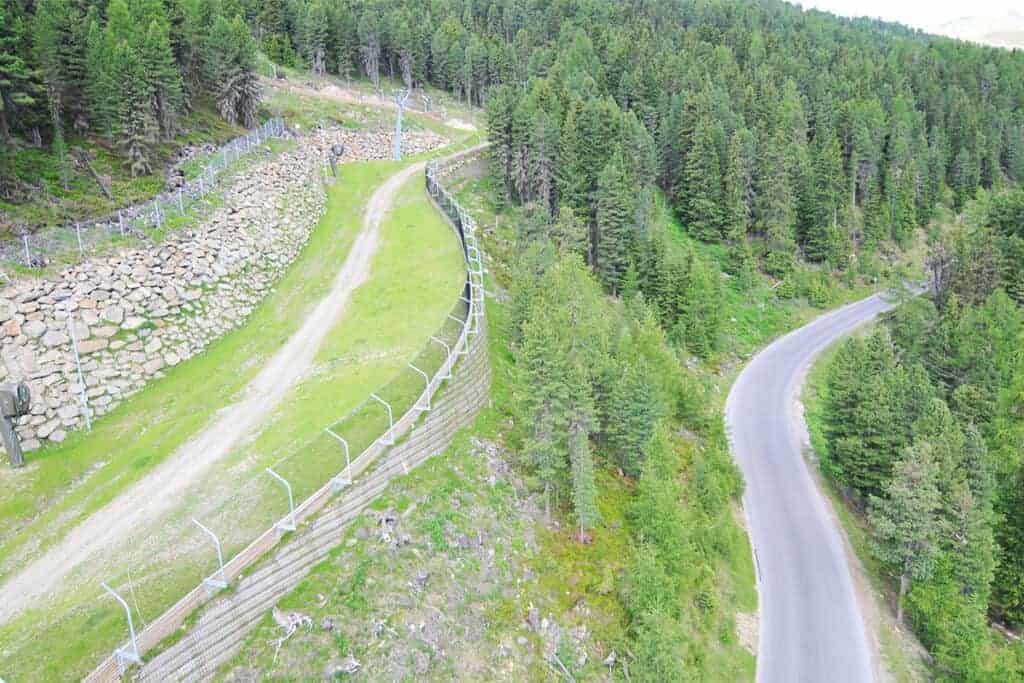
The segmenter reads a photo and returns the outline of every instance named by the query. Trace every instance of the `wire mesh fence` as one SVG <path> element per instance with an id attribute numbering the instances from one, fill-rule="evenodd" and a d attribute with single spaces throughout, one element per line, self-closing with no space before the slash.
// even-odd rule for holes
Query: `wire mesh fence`
<path id="1" fill-rule="evenodd" d="M 0 240 L 0 261 L 15 263 L 28 268 L 42 268 L 54 262 L 77 259 L 131 238 L 144 238 L 154 230 L 159 230 L 204 200 L 216 186 L 217 179 L 226 169 L 270 140 L 283 138 L 285 131 L 283 118 L 271 118 L 259 127 L 227 143 L 213 153 L 194 177 L 146 202 L 121 209 L 114 214 L 98 220 L 84 221 L 22 234 L 14 238 Z"/>
<path id="2" fill-rule="evenodd" d="M 66 611 L 67 624 L 85 623 L 95 618 L 97 598 L 105 601 L 102 618 L 115 620 L 122 635 L 130 620 L 130 637 L 86 680 L 104 680 L 110 675 L 121 672 L 179 629 L 182 621 L 206 599 L 231 585 L 239 575 L 335 494 L 348 488 L 417 423 L 431 408 L 435 395 L 453 376 L 459 359 L 468 353 L 471 337 L 480 332 L 484 313 L 483 271 L 474 223 L 438 181 L 438 165 L 429 164 L 426 173 L 426 189 L 452 221 L 465 256 L 466 278 L 463 293 L 445 320 L 410 363 L 360 405 L 278 459 L 239 479 L 226 471 L 221 487 L 194 493 L 164 525 L 158 538 L 141 531 L 123 545 L 130 550 L 123 564 L 135 569 L 123 570 L 95 590 L 82 591 Z"/>

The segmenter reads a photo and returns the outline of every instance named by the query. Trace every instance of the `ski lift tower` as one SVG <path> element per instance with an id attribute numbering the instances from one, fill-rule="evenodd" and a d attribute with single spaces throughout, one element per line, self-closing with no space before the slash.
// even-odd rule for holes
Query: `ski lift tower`
<path id="1" fill-rule="evenodd" d="M 396 130 L 393 145 L 393 160 L 401 160 L 402 115 L 407 102 L 411 93 L 411 89 L 405 89 L 395 94 L 393 98 L 397 108 Z"/>

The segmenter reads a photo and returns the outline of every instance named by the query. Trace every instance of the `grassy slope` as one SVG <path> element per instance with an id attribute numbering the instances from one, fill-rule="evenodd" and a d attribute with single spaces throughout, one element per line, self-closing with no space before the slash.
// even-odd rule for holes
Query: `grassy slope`
<path id="1" fill-rule="evenodd" d="M 336 550 L 281 602 L 281 609 L 297 609 L 313 617 L 315 629 L 296 633 L 282 648 L 275 663 L 274 641 L 282 634 L 269 615 L 226 669 L 254 668 L 265 676 L 298 679 L 318 676 L 329 664 L 351 653 L 364 665 L 362 671 L 371 679 L 428 678 L 432 680 L 540 680 L 551 674 L 541 655 L 545 638 L 523 625 L 531 605 L 544 617 L 552 616 L 564 631 L 586 626 L 587 642 L 565 659 L 576 677 L 595 675 L 605 670 L 600 660 L 623 641 L 625 616 L 614 594 L 629 555 L 621 533 L 597 533 L 591 546 L 566 545 L 563 532 L 539 522 L 540 511 L 523 481 L 507 462 L 516 456 L 502 450 L 487 457 L 478 443 L 500 444 L 509 426 L 506 410 L 511 398 L 511 368 L 504 306 L 488 302 L 490 351 L 494 376 L 491 404 L 483 409 L 473 425 L 460 433 L 446 452 L 391 483 L 386 492 L 349 529 Z M 624 527 L 623 502 L 629 493 L 622 483 L 602 474 L 598 481 L 602 512 L 607 528 Z M 399 533 L 410 535 L 409 543 L 390 549 L 379 542 L 375 512 L 391 508 L 401 514 Z M 429 575 L 424 591 L 411 590 L 408 584 L 421 571 Z M 485 540 L 480 548 L 460 545 L 458 538 Z M 326 632 L 319 625 L 326 616 L 338 626 Z M 587 650 L 587 664 L 577 666 L 578 653 Z M 414 624 L 422 636 L 403 637 Z M 417 659 L 428 663 L 417 670 Z"/>
<path id="2" fill-rule="evenodd" d="M 210 548 L 195 544 L 189 518 L 195 514 L 220 532 L 227 558 L 287 511 L 283 491 L 274 481 L 257 475 L 269 463 L 291 482 L 297 502 L 320 486 L 344 464 L 337 444 L 323 434 L 323 427 L 357 408 L 375 390 L 394 402 L 396 413 L 408 406 L 421 389 L 420 378 L 403 369 L 411 359 L 429 371 L 440 363 L 440 353 L 419 354 L 428 336 L 441 328 L 462 284 L 462 255 L 449 228 L 430 210 L 419 175 L 403 188 L 399 201 L 382 228 L 382 243 L 373 264 L 371 281 L 356 291 L 344 316 L 318 354 L 314 371 L 294 390 L 259 437 L 215 468 L 204 484 L 189 492 L 181 510 L 160 524 L 158 543 L 144 534 L 132 540 L 106 571 L 122 579 L 125 564 L 132 566 L 138 620 L 153 618 L 212 570 Z M 97 601 L 95 581 L 78 594 L 62 597 L 44 613 L 34 613 L 0 628 L 0 638 L 19 650 L 10 674 L 47 671 L 52 675 L 82 672 L 124 634 L 123 616 L 109 603 Z M 315 237 L 261 313 L 290 311 L 300 321 L 304 305 L 305 284 L 321 293 L 336 269 L 359 225 L 360 199 L 401 164 L 381 162 L 346 166 L 343 181 L 332 188 L 330 211 L 318 227 Z M 251 323 L 220 343 L 215 351 L 187 364 L 144 392 L 158 402 L 170 396 L 188 415 L 177 415 L 178 422 L 195 413 L 179 390 L 205 395 L 202 384 L 218 377 L 232 386 L 216 393 L 221 402 L 250 375 L 237 366 L 244 363 L 254 372 L 264 354 L 242 342 L 260 339 L 281 343 L 288 335 L 284 326 L 272 334 L 267 325 Z M 355 454 L 386 422 L 377 410 L 344 423 Z M 142 415 L 151 404 L 133 399 L 125 413 Z M 40 639 L 59 644 L 44 654 L 31 646 Z M 89 632 L 89 638 L 69 638 L 69 634 Z M 77 448 L 75 455 L 86 460 L 90 453 Z M 281 463 L 282 454 L 298 455 Z M 211 396 L 207 415 L 217 400 Z M 327 277 L 318 278 L 319 266 Z"/>
<path id="3" fill-rule="evenodd" d="M 208 142 L 221 143 L 244 133 L 244 129 L 227 124 L 217 114 L 211 102 L 200 102 L 194 111 L 184 118 L 182 126 L 187 132 L 171 141 L 160 143 L 155 150 L 154 173 L 133 179 L 120 155 L 102 139 L 71 137 L 67 140 L 67 148 L 81 148 L 96 158 L 91 162 L 99 174 L 109 178 L 113 200 L 105 199 L 87 169 L 75 169 L 69 158 L 69 191 L 63 189 L 59 159 L 50 148 L 23 147 L 10 155 L 15 177 L 26 183 L 43 185 L 43 194 L 18 203 L 0 202 L 0 214 L 5 214 L 8 219 L 33 225 L 58 225 L 77 219 L 84 220 L 105 215 L 116 209 L 151 197 L 164 189 L 163 168 L 172 162 L 178 149 L 187 145 Z"/>

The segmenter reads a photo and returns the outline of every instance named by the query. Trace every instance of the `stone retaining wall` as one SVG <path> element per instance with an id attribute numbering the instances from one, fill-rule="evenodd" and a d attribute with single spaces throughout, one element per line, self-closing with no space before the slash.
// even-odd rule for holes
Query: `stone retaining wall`
<path id="1" fill-rule="evenodd" d="M 343 161 L 390 158 L 391 135 L 332 130 L 321 131 L 299 140 L 297 148 L 253 169 L 226 190 L 222 204 L 199 226 L 173 233 L 160 243 L 122 249 L 112 255 L 87 259 L 51 277 L 19 280 L 0 291 L 0 382 L 27 381 L 32 391 L 32 410 L 17 426 L 25 450 L 33 450 L 46 441 L 59 442 L 84 423 L 81 389 L 70 336 L 77 338 L 90 416 L 101 416 L 169 368 L 201 352 L 211 342 L 242 323 L 297 256 L 323 212 L 326 198 L 323 183 L 326 150 L 338 142 L 346 146 Z M 412 132 L 403 136 L 405 152 L 414 153 L 439 147 L 445 140 L 430 133 Z"/>

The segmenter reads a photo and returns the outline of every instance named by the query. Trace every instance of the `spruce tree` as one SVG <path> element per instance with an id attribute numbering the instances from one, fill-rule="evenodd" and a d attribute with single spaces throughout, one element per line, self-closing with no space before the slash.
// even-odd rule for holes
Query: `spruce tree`
<path id="1" fill-rule="evenodd" d="M 614 293 L 618 292 L 632 253 L 633 239 L 633 221 L 635 210 L 633 180 L 627 175 L 620 154 L 615 154 L 599 175 L 596 196 L 596 270 L 603 284 Z"/>
<path id="2" fill-rule="evenodd" d="M 115 46 L 101 27 L 97 18 L 92 16 L 87 34 L 86 63 L 86 91 L 92 116 L 92 128 L 112 140 L 120 114 L 120 75 L 115 70 Z"/>
<path id="3" fill-rule="evenodd" d="M 722 179 L 721 164 L 716 146 L 711 122 L 704 118 L 700 118 L 694 129 L 690 148 L 686 154 L 681 184 L 676 188 L 676 193 L 680 198 L 683 219 L 687 229 L 693 236 L 703 241 L 714 242 L 721 241 L 722 211 Z"/>
<path id="4" fill-rule="evenodd" d="M 119 130 L 118 142 L 126 158 L 133 177 L 148 175 L 152 170 L 152 148 L 156 141 L 157 127 L 152 111 L 149 88 L 147 84 L 143 64 L 136 54 L 125 42 L 117 48 L 115 59 L 120 68 L 123 80 L 123 100 Z"/>
<path id="5" fill-rule="evenodd" d="M 682 297 L 683 301 L 680 320 L 684 326 L 686 344 L 693 353 L 702 358 L 708 358 L 717 348 L 721 325 L 721 295 L 720 278 L 718 272 L 698 258 L 691 249 L 688 256 L 686 282 Z"/>
<path id="6" fill-rule="evenodd" d="M 26 61 L 25 55 L 19 54 L 18 48 L 23 39 L 23 26 L 4 5 L 0 3 L 0 134 L 5 146 L 9 146 L 12 140 L 9 118 L 20 108 L 32 106 L 35 102 L 39 87 L 36 73 Z"/>
<path id="7" fill-rule="evenodd" d="M 931 446 L 924 442 L 907 448 L 894 468 L 893 477 L 884 488 L 883 497 L 872 497 L 869 508 L 869 516 L 875 531 L 875 551 L 878 557 L 899 576 L 900 584 L 897 602 L 897 622 L 903 622 L 903 602 L 912 581 L 925 580 L 932 574 L 941 526 L 938 515 L 940 499 L 937 483 L 940 473 L 931 455 Z"/>
<path id="8" fill-rule="evenodd" d="M 557 219 L 551 224 L 549 234 L 556 247 L 563 253 L 575 254 L 585 259 L 588 254 L 589 238 L 587 227 L 579 219 L 573 209 L 567 205 L 562 205 L 559 209 Z"/>
<path id="9" fill-rule="evenodd" d="M 555 317 L 543 303 L 538 303 L 531 316 L 523 325 L 523 338 L 517 356 L 517 371 L 521 374 L 517 385 L 523 388 L 523 393 L 518 397 L 522 418 L 529 427 L 523 450 L 544 487 L 546 517 L 550 518 L 551 494 L 559 489 L 567 468 L 564 443 L 569 424 L 572 395 L 570 380 L 571 367 L 568 349 L 559 333 L 559 327 Z"/>
<path id="10" fill-rule="evenodd" d="M 747 156 L 750 147 L 749 132 L 745 130 L 737 130 L 730 139 L 728 155 L 723 182 L 722 205 L 723 205 L 722 228 L 724 236 L 734 248 L 746 240 L 752 214 L 752 159 Z"/>
<path id="11" fill-rule="evenodd" d="M 795 237 L 795 223 L 796 219 L 794 194 L 787 171 L 783 141 L 777 136 L 768 138 L 764 146 L 755 209 L 756 226 L 765 239 L 768 252 L 765 270 L 777 277 L 782 277 L 790 272 L 794 264 L 796 246 Z"/>
<path id="12" fill-rule="evenodd" d="M 162 16 L 162 11 L 152 18 L 137 43 L 136 51 L 137 57 L 141 60 L 152 103 L 153 117 L 157 123 L 161 134 L 167 140 L 176 134 L 184 105 L 184 97 L 181 79 L 171 47 L 166 18 Z"/>
<path id="13" fill-rule="evenodd" d="M 255 47 L 249 32 L 240 16 L 230 21 L 220 15 L 215 23 L 209 39 L 210 60 L 208 78 L 210 88 L 214 93 L 221 116 L 230 123 L 251 127 L 256 125 L 256 109 L 260 93 L 255 71 Z"/>
<path id="14" fill-rule="evenodd" d="M 594 476 L 594 465 L 586 426 L 592 419 L 593 406 L 584 405 L 586 398 L 582 402 L 578 396 L 574 415 L 569 424 L 568 448 L 571 470 L 573 506 L 578 527 L 578 537 L 582 542 L 588 539 L 587 530 L 594 528 L 600 519 L 597 503 L 597 493 Z"/>
<path id="15" fill-rule="evenodd" d="M 660 418 L 665 414 L 666 409 L 654 392 L 646 361 L 641 358 L 634 361 L 620 363 L 619 377 L 612 387 L 605 430 L 615 458 L 624 472 L 635 477 L 640 475 L 645 455 L 645 448 Z"/>

